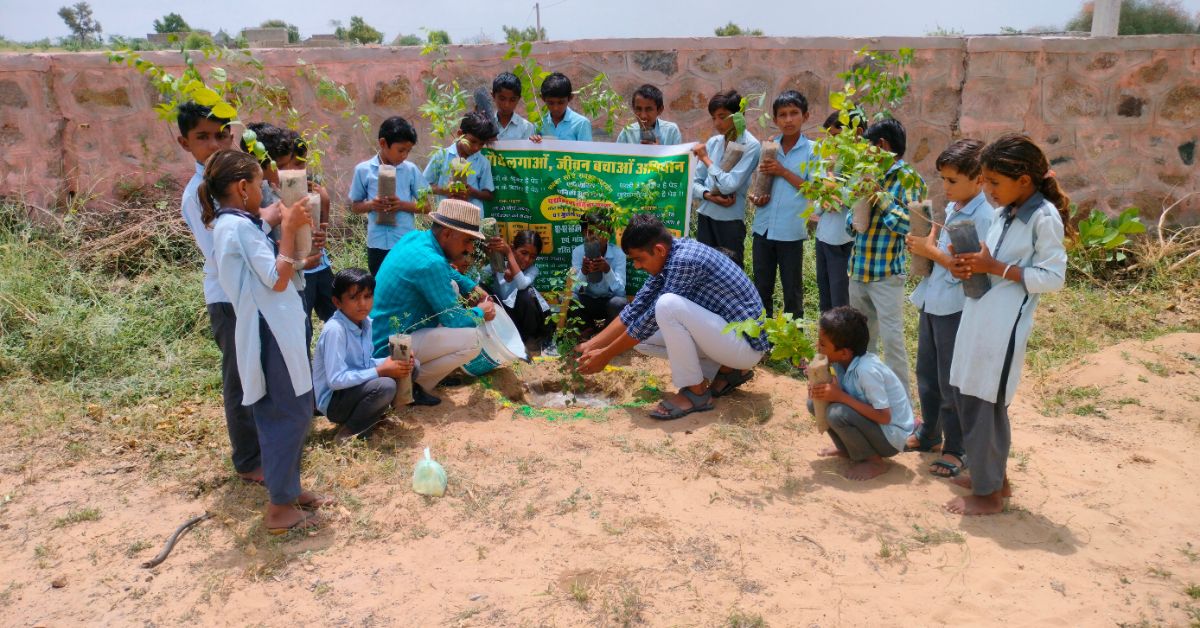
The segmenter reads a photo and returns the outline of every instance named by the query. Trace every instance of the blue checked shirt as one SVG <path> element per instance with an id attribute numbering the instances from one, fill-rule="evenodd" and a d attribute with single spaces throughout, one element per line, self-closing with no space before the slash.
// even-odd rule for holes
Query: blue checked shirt
<path id="1" fill-rule="evenodd" d="M 650 338 L 659 329 L 654 310 L 659 296 L 668 293 L 683 297 L 720 316 L 727 322 L 736 322 L 758 318 L 765 311 L 760 296 L 742 269 L 727 256 L 708 246 L 691 239 L 675 238 L 672 243 L 665 265 L 660 273 L 649 278 L 635 296 L 633 301 L 621 311 L 620 318 L 627 328 L 628 335 L 640 341 Z M 766 351 L 769 347 L 765 333 L 755 338 L 748 338 L 749 343 L 755 350 Z"/>
<path id="2" fill-rule="evenodd" d="M 885 206 L 873 208 L 866 233 L 860 234 L 854 231 L 852 224 L 853 212 L 848 210 L 846 214 L 846 231 L 854 236 L 854 246 L 850 261 L 850 278 L 862 282 L 878 281 L 894 275 L 903 275 L 905 271 L 905 247 L 904 236 L 908 234 L 910 227 L 907 205 L 911 202 L 919 202 L 925 195 L 927 189 L 923 180 L 904 160 L 897 160 L 884 176 L 880 183 L 894 199 Z M 911 191 L 907 191 L 901 186 L 899 174 L 902 169 L 915 176 L 919 184 Z"/>

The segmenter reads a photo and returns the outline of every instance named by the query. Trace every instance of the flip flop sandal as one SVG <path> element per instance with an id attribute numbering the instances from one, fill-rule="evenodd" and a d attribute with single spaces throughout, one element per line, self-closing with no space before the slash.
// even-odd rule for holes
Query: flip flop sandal
<path id="1" fill-rule="evenodd" d="M 265 480 L 256 479 L 239 476 L 239 478 L 242 483 L 250 485 L 265 486 Z"/>
<path id="2" fill-rule="evenodd" d="M 904 451 L 907 452 L 936 453 L 940 453 L 942 449 L 942 443 L 937 443 L 926 446 L 919 445 L 915 447 L 911 447 L 906 444 Z"/>
<path id="3" fill-rule="evenodd" d="M 321 523 L 321 517 L 318 513 L 310 512 L 302 518 L 289 526 L 277 528 L 266 528 L 267 533 L 273 536 L 281 536 L 292 532 L 312 530 L 320 527 Z"/>
<path id="4" fill-rule="evenodd" d="M 730 394 L 734 390 L 754 377 L 754 373 L 753 369 L 741 370 L 734 370 L 727 373 L 719 373 L 717 377 L 722 377 L 725 385 L 721 388 L 710 388 L 709 392 L 713 398 L 718 398 Z"/>
<path id="5" fill-rule="evenodd" d="M 966 464 L 957 464 L 944 460 L 940 459 L 930 463 L 930 474 L 936 477 L 949 479 L 956 477 L 962 473 L 966 468 Z M 935 468 L 940 469 L 945 469 L 947 473 L 939 473 L 934 471 Z"/>
<path id="6" fill-rule="evenodd" d="M 691 408 L 684 409 L 680 408 L 668 400 L 664 399 L 660 403 L 668 412 L 650 411 L 649 417 L 658 420 L 674 420 L 695 412 L 705 412 L 713 409 L 712 399 L 713 395 L 710 390 L 702 394 L 696 394 L 684 387 L 679 392 L 693 404 Z"/>
<path id="7" fill-rule="evenodd" d="M 317 495 L 315 499 L 305 503 L 298 502 L 295 504 L 297 508 L 308 512 L 312 512 L 322 508 L 337 505 L 338 501 L 336 498 L 323 495 Z"/>

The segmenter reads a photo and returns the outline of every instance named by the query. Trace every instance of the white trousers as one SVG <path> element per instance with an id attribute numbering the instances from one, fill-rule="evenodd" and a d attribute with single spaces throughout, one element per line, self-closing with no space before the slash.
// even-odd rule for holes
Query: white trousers
<path id="1" fill-rule="evenodd" d="M 753 368 L 761 359 L 763 352 L 754 349 L 742 334 L 722 333 L 727 323 L 722 317 L 683 297 L 673 294 L 662 294 L 655 303 L 655 315 L 660 330 L 634 348 L 642 354 L 668 359 L 674 387 L 681 388 L 699 384 L 706 380 L 712 381 L 721 365 L 741 370 Z"/>
<path id="2" fill-rule="evenodd" d="M 431 393 L 434 387 L 446 376 L 459 367 L 474 359 L 481 350 L 480 331 L 476 328 L 457 328 L 435 327 L 420 329 L 412 334 L 412 352 L 419 369 L 415 382 L 424 390 Z"/>

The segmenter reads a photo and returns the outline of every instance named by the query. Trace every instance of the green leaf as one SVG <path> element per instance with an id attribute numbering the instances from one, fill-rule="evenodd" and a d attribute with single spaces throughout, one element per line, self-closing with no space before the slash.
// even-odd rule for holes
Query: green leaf
<path id="1" fill-rule="evenodd" d="M 191 92 L 192 99 L 198 104 L 209 107 L 213 107 L 221 102 L 221 97 L 217 92 L 207 87 L 202 87 Z M 228 116 L 217 116 L 220 117 L 230 117 Z"/>
<path id="2" fill-rule="evenodd" d="M 237 117 L 237 110 L 227 102 L 221 101 L 212 107 L 212 115 L 215 117 L 225 119 L 232 119 Z"/>
<path id="3" fill-rule="evenodd" d="M 841 111 L 845 109 L 846 98 L 846 94 L 841 92 L 832 92 L 829 97 L 830 105 L 832 109 Z"/>

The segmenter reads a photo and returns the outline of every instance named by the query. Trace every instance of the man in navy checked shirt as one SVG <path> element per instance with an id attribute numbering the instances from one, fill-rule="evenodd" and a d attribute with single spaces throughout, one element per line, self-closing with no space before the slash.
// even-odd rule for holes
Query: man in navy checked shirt
<path id="1" fill-rule="evenodd" d="M 731 259 L 713 248 L 690 239 L 673 238 L 658 217 L 643 213 L 632 218 L 622 237 L 621 247 L 636 267 L 652 275 L 629 304 L 601 333 L 577 347 L 580 373 L 598 373 L 614 358 L 633 347 L 644 354 L 667 358 L 679 392 L 666 396 L 649 416 L 666 421 L 713 408 L 712 398 L 727 394 L 753 376 L 753 369 L 769 346 L 764 333 L 752 338 L 736 333 L 722 333 L 728 323 L 758 318 L 763 312 L 762 301 L 749 278 Z"/>

